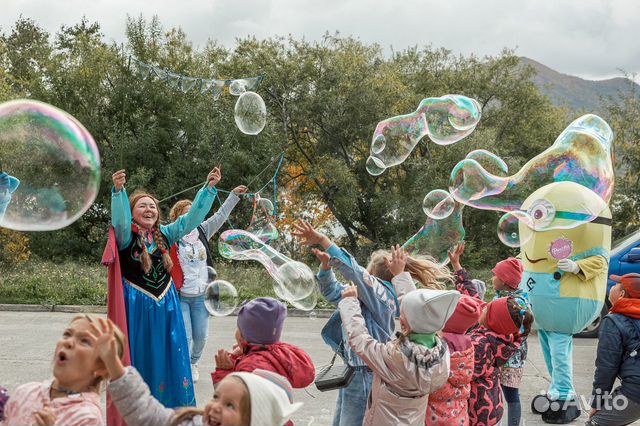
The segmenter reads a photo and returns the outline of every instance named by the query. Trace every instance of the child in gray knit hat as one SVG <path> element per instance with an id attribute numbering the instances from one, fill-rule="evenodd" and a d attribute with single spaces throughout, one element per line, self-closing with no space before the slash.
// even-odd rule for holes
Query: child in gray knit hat
<path id="1" fill-rule="evenodd" d="M 448 318 L 452 315 L 461 296 L 458 291 L 420 289 L 409 292 L 403 298 L 400 309 L 400 323 L 403 331 L 399 338 L 391 342 L 383 343 L 376 341 L 367 330 L 357 298 L 357 290 L 354 285 L 344 291 L 339 306 L 340 314 L 347 333 L 350 346 L 366 363 L 372 369 L 374 374 L 372 390 L 362 426 L 387 424 L 424 425 L 429 393 L 436 391 L 447 381 L 449 374 L 449 353 L 447 344 L 434 334 L 443 328 Z"/>

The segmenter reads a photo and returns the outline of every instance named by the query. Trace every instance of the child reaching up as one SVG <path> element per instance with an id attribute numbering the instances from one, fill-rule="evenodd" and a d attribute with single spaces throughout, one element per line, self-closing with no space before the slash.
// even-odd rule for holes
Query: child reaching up
<path id="1" fill-rule="evenodd" d="M 284 377 L 272 372 L 258 369 L 251 373 L 244 372 L 232 373 L 223 379 L 216 387 L 212 400 L 205 405 L 204 409 L 190 408 L 175 410 L 166 408 L 151 395 L 149 388 L 134 367 L 124 367 L 120 359 L 116 356 L 114 340 L 114 327 L 112 321 L 100 320 L 100 326 L 93 329 L 100 357 L 105 364 L 111 378 L 108 388 L 114 403 L 128 425 L 185 426 L 196 426 L 207 425 L 226 426 L 237 425 L 242 426 L 283 425 L 302 405 L 291 401 L 292 390 L 290 385 Z"/>
<path id="2" fill-rule="evenodd" d="M 483 303 L 467 295 L 462 295 L 453 314 L 446 323 L 443 329 L 442 338 L 447 344 L 450 355 L 450 373 L 447 382 L 438 390 L 430 394 L 425 425 L 430 426 L 469 426 L 469 399 L 474 369 L 474 349 L 470 336 L 466 333 L 469 329 L 477 325 L 483 310 Z"/>
<path id="3" fill-rule="evenodd" d="M 469 401 L 469 413 L 470 425 L 491 426 L 499 422 L 503 414 L 503 405 L 500 368 L 513 356 L 520 347 L 522 340 L 528 336 L 533 320 L 533 316 L 527 304 L 521 302 L 519 298 L 503 297 L 494 300 L 486 305 L 480 319 L 480 327 L 474 330 L 470 336 L 474 347 L 474 372 Z"/>
<path id="4" fill-rule="evenodd" d="M 374 252 L 366 269 L 361 266 L 347 251 L 333 244 L 329 238 L 316 230 L 308 222 L 300 221 L 297 225 L 293 235 L 302 240 L 302 244 L 311 246 L 319 244 L 325 251 L 314 249 L 313 252 L 321 263 L 320 270 L 316 277 L 320 291 L 327 301 L 337 306 L 347 286 L 336 279 L 333 268 L 337 269 L 345 279 L 355 284 L 358 289 L 358 300 L 368 333 L 377 341 L 383 343 L 391 340 L 395 327 L 394 317 L 399 313 L 399 304 L 395 289 L 414 289 L 413 279 L 420 281 L 422 285 L 428 288 L 444 288 L 443 283 L 453 279 L 447 268 L 442 268 L 436 263 L 427 259 L 409 257 L 395 249 L 390 253 L 382 251 Z M 339 390 L 333 424 L 346 426 L 362 424 L 367 402 L 373 381 L 373 373 L 367 365 L 349 346 L 339 313 L 336 310 L 322 330 L 322 339 L 356 371 L 354 377 L 348 386 Z"/>
<path id="5" fill-rule="evenodd" d="M 449 353 L 446 344 L 434 334 L 440 330 L 454 311 L 460 295 L 457 291 L 419 289 L 406 294 L 400 307 L 400 321 L 403 332 L 399 338 L 391 342 L 383 343 L 375 340 L 367 330 L 357 297 L 358 289 L 354 286 L 343 291 L 342 300 L 339 304 L 340 314 L 347 333 L 350 346 L 373 371 L 373 384 L 363 423 L 364 426 L 388 424 L 424 425 L 429 393 L 433 392 L 446 382 L 449 374 Z"/>
<path id="6" fill-rule="evenodd" d="M 309 355 L 299 347 L 279 341 L 287 314 L 286 306 L 274 298 L 257 298 L 242 306 L 238 312 L 236 336 L 237 343 L 236 352 L 230 353 L 223 349 L 219 350 L 216 356 L 216 371 L 211 374 L 214 386 L 231 373 L 240 371 L 251 372 L 257 369 L 262 369 L 275 372 L 287 379 L 294 388 L 304 388 L 310 385 L 315 379 L 315 368 Z"/>
<path id="7" fill-rule="evenodd" d="M 21 385 L 12 393 L 5 407 L 5 420 L 0 423 L 2 426 L 25 425 L 103 425 L 104 421 L 101 413 L 100 396 L 103 381 L 109 377 L 108 371 L 97 350 L 97 340 L 92 334 L 92 327 L 99 323 L 97 318 L 90 315 L 79 315 L 74 317 L 57 343 L 54 354 L 53 379 L 42 382 L 34 382 Z M 124 336 L 118 328 L 113 325 L 112 334 L 113 357 L 120 360 L 123 354 L 124 344 Z"/>

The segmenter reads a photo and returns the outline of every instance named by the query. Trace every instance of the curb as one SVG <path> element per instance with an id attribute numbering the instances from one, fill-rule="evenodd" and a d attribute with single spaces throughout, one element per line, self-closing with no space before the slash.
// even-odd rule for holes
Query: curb
<path id="1" fill-rule="evenodd" d="M 49 312 L 72 313 L 84 313 L 107 314 L 107 307 L 100 305 L 50 305 L 46 304 L 42 305 L 26 304 L 0 304 L 0 311 L 25 312 Z M 293 317 L 304 317 L 329 318 L 336 310 L 326 309 L 315 309 L 311 311 L 305 311 L 297 309 L 288 309 L 288 316 Z M 228 316 L 237 316 L 239 309 L 237 309 Z"/>

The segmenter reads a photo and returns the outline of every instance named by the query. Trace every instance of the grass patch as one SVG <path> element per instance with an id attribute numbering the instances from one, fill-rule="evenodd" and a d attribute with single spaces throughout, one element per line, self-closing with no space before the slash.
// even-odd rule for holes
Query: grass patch
<path id="1" fill-rule="evenodd" d="M 97 263 L 82 263 L 69 261 L 62 263 L 40 260 L 33 260 L 10 269 L 0 268 L 0 303 L 5 304 L 70 305 L 107 305 L 107 269 Z M 272 285 L 273 281 L 265 269 L 254 262 L 218 262 L 216 268 L 220 279 L 224 279 L 235 285 L 241 302 L 258 297 L 276 297 Z M 491 284 L 491 270 L 472 271 L 474 278 L 483 280 L 488 285 L 485 300 L 492 300 L 494 293 Z M 317 308 L 331 308 L 332 306 L 318 294 Z"/>

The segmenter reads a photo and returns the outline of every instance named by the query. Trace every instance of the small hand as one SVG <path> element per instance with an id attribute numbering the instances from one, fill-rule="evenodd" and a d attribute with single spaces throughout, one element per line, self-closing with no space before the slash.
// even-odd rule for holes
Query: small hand
<path id="1" fill-rule="evenodd" d="M 574 274 L 578 274 L 580 271 L 580 269 L 577 263 L 569 259 L 562 259 L 558 261 L 558 269 L 565 272 L 569 272 Z"/>
<path id="2" fill-rule="evenodd" d="M 452 249 L 448 251 L 448 256 L 452 266 L 456 272 L 462 268 L 460 262 L 460 258 L 464 251 L 466 242 L 462 241 L 457 244 Z"/>
<path id="3" fill-rule="evenodd" d="M 239 185 L 232 190 L 233 193 L 237 195 L 240 194 L 244 194 L 248 192 L 248 188 L 247 187 L 243 185 Z"/>
<path id="4" fill-rule="evenodd" d="M 110 380 L 117 380 L 125 374 L 125 369 L 118 353 L 118 346 L 115 335 L 115 324 L 110 320 L 101 318 L 98 320 L 99 326 L 93 323 L 90 324 L 90 331 L 91 339 L 98 357 L 102 360 L 106 367 Z"/>
<path id="5" fill-rule="evenodd" d="M 328 241 L 327 237 L 322 234 L 314 229 L 311 224 L 305 221 L 301 220 L 298 223 L 294 224 L 295 229 L 292 233 L 292 235 L 301 239 L 302 239 L 302 244 L 310 246 L 313 245 L 318 245 L 322 244 L 324 240 Z"/>
<path id="6" fill-rule="evenodd" d="M 42 409 L 36 412 L 34 415 L 35 422 L 37 426 L 53 426 L 56 421 L 56 416 L 54 412 L 49 405 L 45 403 Z"/>
<path id="7" fill-rule="evenodd" d="M 405 271 L 405 267 L 409 256 L 406 252 L 402 246 L 397 245 L 391 247 L 391 254 L 392 252 L 391 260 L 385 257 L 385 262 L 390 272 L 394 277 Z"/>
<path id="8" fill-rule="evenodd" d="M 357 287 L 354 285 L 352 285 L 348 287 L 342 292 L 342 299 L 349 298 L 347 297 L 352 297 L 357 298 L 358 296 Z"/>
<path id="9" fill-rule="evenodd" d="M 112 175 L 112 179 L 115 187 L 116 192 L 118 192 L 122 189 L 126 182 L 126 177 L 125 170 L 123 169 L 118 171 L 117 171 Z"/>
<path id="10" fill-rule="evenodd" d="M 331 256 L 327 253 L 325 252 L 315 248 L 314 249 L 313 247 L 312 252 L 315 256 L 321 263 L 321 269 L 326 270 L 332 269 L 331 268 L 330 264 Z"/>
<path id="11" fill-rule="evenodd" d="M 219 167 L 216 167 L 210 171 L 207 177 L 207 181 L 209 186 L 209 188 L 213 188 L 221 179 L 221 172 Z"/>
<path id="12" fill-rule="evenodd" d="M 220 349 L 215 356 L 216 368 L 223 370 L 229 370 L 233 368 L 234 364 L 229 353 L 225 349 Z"/>

